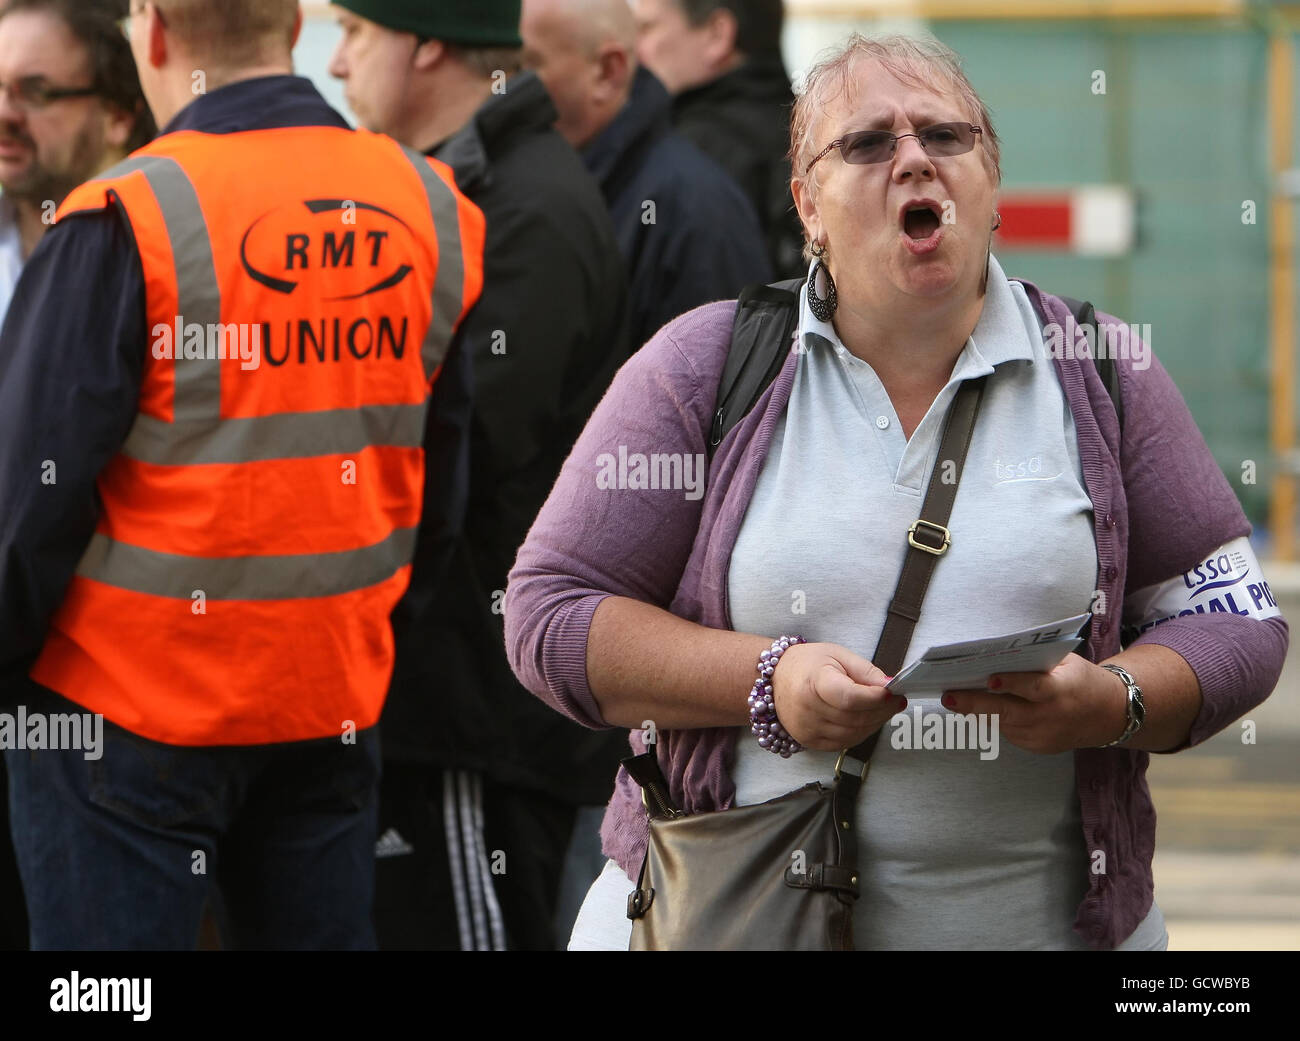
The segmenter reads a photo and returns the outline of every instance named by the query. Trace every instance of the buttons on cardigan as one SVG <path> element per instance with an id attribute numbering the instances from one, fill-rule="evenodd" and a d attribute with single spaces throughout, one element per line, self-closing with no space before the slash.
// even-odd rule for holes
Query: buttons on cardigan
<path id="1" fill-rule="evenodd" d="M 1089 789 L 1094 792 L 1099 792 L 1102 787 L 1102 782 L 1098 779 L 1094 778 L 1089 783 Z"/>
<path id="2" fill-rule="evenodd" d="M 883 430 L 889 427 L 890 421 L 888 417 L 884 415 L 879 415 L 875 421 L 877 428 Z"/>
<path id="3" fill-rule="evenodd" d="M 1117 577 L 1118 569 L 1114 565 L 1110 565 L 1106 569 L 1105 573 L 1108 580 L 1113 580 Z"/>
<path id="4" fill-rule="evenodd" d="M 1104 523 L 1107 528 L 1113 528 L 1115 524 L 1112 513 L 1106 512 L 1104 519 Z"/>

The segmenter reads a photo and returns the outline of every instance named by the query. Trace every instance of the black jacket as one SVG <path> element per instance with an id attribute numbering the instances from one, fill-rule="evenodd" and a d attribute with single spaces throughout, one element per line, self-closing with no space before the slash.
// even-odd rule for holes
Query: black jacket
<path id="1" fill-rule="evenodd" d="M 445 572 L 439 542 L 423 524 L 410 589 L 393 614 L 398 661 L 381 725 L 386 758 L 482 772 L 499 782 L 543 790 L 574 803 L 601 803 L 610 796 L 618 758 L 627 753 L 626 732 L 590 732 L 556 713 L 520 686 L 509 668 L 504 649 L 502 600 L 509 569 L 569 450 L 621 362 L 627 358 L 625 270 L 601 196 L 578 156 L 552 127 L 557 112 L 540 80 L 528 73 L 510 79 L 503 94 L 491 96 L 464 128 L 430 153 L 452 166 L 460 189 L 485 212 L 487 223 L 484 291 L 456 338 L 468 340 L 473 392 L 464 528 L 453 541 Z M 465 465 L 464 456 L 447 453 L 432 426 L 426 439 L 431 467 Z M 444 483 L 431 468 L 430 485 Z M 448 415 L 445 405 L 430 415 Z"/>
<path id="2" fill-rule="evenodd" d="M 706 302 L 734 299 L 745 285 L 772 281 L 765 245 L 753 208 L 739 188 L 720 166 L 670 127 L 671 98 L 664 87 L 645 67 L 637 70 L 629 100 L 616 117 L 583 151 L 584 161 L 598 181 L 612 216 L 618 242 L 629 270 L 631 343 L 639 348 L 665 323 Z"/>
<path id="3" fill-rule="evenodd" d="M 803 235 L 789 188 L 790 169 L 787 157 L 790 145 L 789 123 L 793 97 L 789 79 L 780 56 L 751 58 L 734 70 L 705 85 L 684 91 L 673 98 L 672 117 L 675 128 L 724 167 L 744 190 L 759 217 L 776 277 L 784 279 L 803 276 L 808 268 L 801 258 Z"/>

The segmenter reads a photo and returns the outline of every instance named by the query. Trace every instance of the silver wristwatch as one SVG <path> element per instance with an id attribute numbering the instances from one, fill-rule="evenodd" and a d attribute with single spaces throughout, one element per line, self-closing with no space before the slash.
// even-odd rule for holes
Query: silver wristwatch
<path id="1" fill-rule="evenodd" d="M 1124 733 L 1117 739 L 1097 747 L 1106 748 L 1116 746 L 1128 740 L 1142 727 L 1145 717 L 1145 708 L 1141 690 L 1131 674 L 1123 668 L 1114 664 L 1102 664 L 1101 667 L 1116 674 L 1123 680 L 1127 687 L 1126 725 Z"/>

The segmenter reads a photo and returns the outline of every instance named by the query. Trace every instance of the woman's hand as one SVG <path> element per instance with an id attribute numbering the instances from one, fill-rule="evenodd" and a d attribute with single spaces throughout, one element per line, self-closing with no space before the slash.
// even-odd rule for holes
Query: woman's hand
<path id="1" fill-rule="evenodd" d="M 1127 688 L 1120 677 L 1072 652 L 1051 672 L 1002 673 L 988 677 L 988 690 L 957 690 L 945 692 L 942 703 L 954 713 L 998 714 L 1000 734 L 1019 748 L 1042 754 L 1056 754 L 1080 747 L 1097 747 L 1119 738 L 1126 726 Z"/>
<path id="2" fill-rule="evenodd" d="M 773 695 L 778 718 L 785 729 L 802 745 L 810 749 L 838 750 L 854 746 L 880 728 L 892 716 L 907 706 L 906 698 L 885 691 L 884 685 L 890 678 L 869 661 L 843 647 L 828 643 L 791 645 L 783 654 L 773 674 Z"/>

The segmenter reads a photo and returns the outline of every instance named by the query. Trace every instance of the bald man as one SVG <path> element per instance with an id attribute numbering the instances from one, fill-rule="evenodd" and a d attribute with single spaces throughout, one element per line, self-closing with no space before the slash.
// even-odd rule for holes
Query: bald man
<path id="1" fill-rule="evenodd" d="M 555 126 L 579 152 L 603 192 L 629 272 L 633 344 L 643 345 L 663 324 L 705 302 L 735 298 L 744 285 L 771 281 L 772 274 L 758 220 L 742 190 L 719 165 L 670 128 L 671 99 L 663 85 L 635 59 L 636 25 L 626 0 L 523 0 L 524 63 L 534 69 L 546 85 L 561 116 Z"/>

